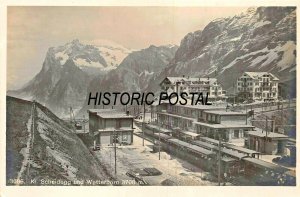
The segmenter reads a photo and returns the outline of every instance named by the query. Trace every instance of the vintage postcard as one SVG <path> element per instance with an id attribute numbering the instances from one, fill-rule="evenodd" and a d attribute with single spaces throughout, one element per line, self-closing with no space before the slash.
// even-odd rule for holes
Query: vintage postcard
<path id="1" fill-rule="evenodd" d="M 7 189 L 26 186 L 29 191 L 34 186 L 91 186 L 98 188 L 110 186 L 136 186 L 131 188 L 147 186 L 159 186 L 157 190 L 171 186 L 198 186 L 202 188 L 209 186 L 238 188 L 242 186 L 271 186 L 278 188 L 296 189 L 298 178 L 296 174 L 297 161 L 296 116 L 297 99 L 296 94 L 297 82 L 297 6 L 293 5 L 221 6 L 205 6 L 200 4 L 191 6 L 160 5 L 152 6 L 102 6 L 66 5 L 62 6 L 26 5 L 6 5 L 6 87 L 4 99 L 5 135 L 4 185 Z"/>

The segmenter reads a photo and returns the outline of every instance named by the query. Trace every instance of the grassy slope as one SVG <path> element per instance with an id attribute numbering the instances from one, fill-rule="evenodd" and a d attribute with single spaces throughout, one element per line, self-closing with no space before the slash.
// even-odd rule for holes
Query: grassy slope
<path id="1" fill-rule="evenodd" d="M 31 102 L 26 101 L 18 99 L 11 97 L 7 97 L 7 112 L 6 135 L 6 157 L 7 155 L 6 164 L 6 172 L 7 170 L 6 178 L 8 179 L 17 177 L 17 174 L 21 167 L 21 163 L 24 157 L 20 154 L 22 148 L 26 147 L 26 143 L 28 136 L 27 127 L 27 123 L 30 116 L 31 108 Z"/>
<path id="2" fill-rule="evenodd" d="M 33 148 L 31 153 L 34 164 L 30 166 L 29 174 L 27 178 L 44 179 L 78 180 L 83 179 L 109 180 L 111 176 L 109 174 L 93 156 L 81 141 L 64 122 L 47 109 L 39 104 L 37 104 L 35 116 L 35 131 Z M 31 102 L 27 102 L 7 96 L 7 178 L 16 178 L 19 171 L 23 157 L 20 153 L 21 147 L 26 147 L 26 143 L 28 135 L 26 124 L 30 116 Z M 25 179 L 25 174 L 21 177 Z"/>

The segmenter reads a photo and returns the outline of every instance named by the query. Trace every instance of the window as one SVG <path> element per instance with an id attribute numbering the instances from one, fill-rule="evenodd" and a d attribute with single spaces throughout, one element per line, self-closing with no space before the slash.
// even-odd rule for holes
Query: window
<path id="1" fill-rule="evenodd" d="M 234 130 L 234 138 L 239 138 L 239 130 Z"/>
<path id="2" fill-rule="evenodd" d="M 128 139 L 128 134 L 124 132 L 122 136 L 122 141 L 127 141 Z"/>

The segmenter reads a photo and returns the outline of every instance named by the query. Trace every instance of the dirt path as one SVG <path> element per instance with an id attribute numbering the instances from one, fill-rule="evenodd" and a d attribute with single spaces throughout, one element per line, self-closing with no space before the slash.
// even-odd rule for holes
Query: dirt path
<path id="1" fill-rule="evenodd" d="M 31 114 L 28 120 L 27 125 L 28 138 L 26 143 L 26 147 L 21 150 L 21 153 L 24 157 L 24 159 L 23 159 L 20 171 L 19 170 L 17 178 L 18 180 L 22 179 L 23 174 L 26 169 L 27 171 L 26 178 L 29 172 L 30 162 L 30 153 L 33 145 L 34 137 L 34 132 L 35 110 L 35 104 L 34 102 L 32 103 Z"/>

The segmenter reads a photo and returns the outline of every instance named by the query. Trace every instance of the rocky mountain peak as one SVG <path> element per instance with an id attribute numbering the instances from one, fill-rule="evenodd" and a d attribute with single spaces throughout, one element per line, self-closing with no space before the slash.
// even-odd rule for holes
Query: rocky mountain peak
<path id="1" fill-rule="evenodd" d="M 224 18 L 219 18 L 212 21 L 201 30 L 186 35 L 182 40 L 173 60 L 153 81 L 161 81 L 166 76 L 180 76 L 184 74 L 189 76 L 198 77 L 210 76 L 217 77 L 224 89 L 230 89 L 232 85 L 241 74 L 246 71 L 265 71 L 273 73 L 283 81 L 290 80 L 295 78 L 296 62 L 296 18 L 295 7 L 260 7 L 256 8 L 250 8 L 235 16 Z M 151 90 L 157 89 L 158 85 L 149 84 Z"/>
<path id="2" fill-rule="evenodd" d="M 101 72 L 106 72 L 110 70 L 115 69 L 131 51 L 131 50 L 116 44 L 108 45 L 113 42 L 107 42 L 104 44 L 97 45 L 85 44 L 81 42 L 77 39 L 72 40 L 72 41 L 60 46 L 54 47 L 49 48 L 45 60 L 43 67 L 43 71 L 47 71 L 50 67 L 59 67 L 64 66 L 68 59 L 72 59 L 77 67 L 85 72 L 90 75 L 101 74 Z"/>

